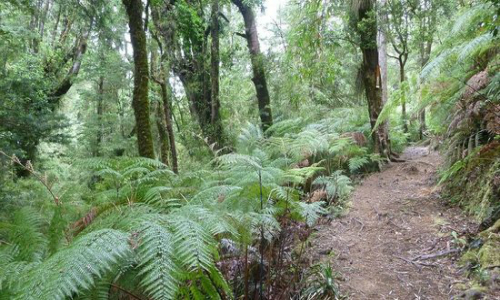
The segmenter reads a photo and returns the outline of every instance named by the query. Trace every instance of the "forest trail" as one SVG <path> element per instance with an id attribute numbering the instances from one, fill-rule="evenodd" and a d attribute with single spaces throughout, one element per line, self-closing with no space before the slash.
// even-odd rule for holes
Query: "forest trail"
<path id="1" fill-rule="evenodd" d="M 439 200 L 439 193 L 435 191 L 436 171 L 442 159 L 436 152 L 429 152 L 427 147 L 408 147 L 403 155 L 404 163 L 393 163 L 380 173 L 373 174 L 364 179 L 351 196 L 351 203 L 349 211 L 345 216 L 335 220 L 329 224 L 319 226 L 313 242 L 313 247 L 319 261 L 330 262 L 334 270 L 340 273 L 339 281 L 341 292 L 351 299 L 449 299 L 461 293 L 457 286 L 468 281 L 460 273 L 456 263 L 457 255 L 451 252 L 458 246 L 452 232 L 457 232 L 459 237 L 470 231 L 473 226 L 459 209 L 447 207 Z M 438 256 L 430 258 L 425 255 Z"/>

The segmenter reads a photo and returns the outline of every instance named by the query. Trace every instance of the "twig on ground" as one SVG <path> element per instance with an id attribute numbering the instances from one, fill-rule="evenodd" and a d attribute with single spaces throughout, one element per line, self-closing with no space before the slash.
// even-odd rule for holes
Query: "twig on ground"
<path id="1" fill-rule="evenodd" d="M 360 224 L 361 225 L 361 229 L 357 232 L 361 232 L 364 228 L 365 224 L 364 226 L 364 223 L 360 221 L 360 220 L 356 218 L 352 218 L 352 220 L 354 220 Z"/>
<path id="2" fill-rule="evenodd" d="M 420 255 L 412 259 L 412 261 L 422 260 L 426 260 L 440 257 L 460 252 L 460 250 L 458 249 L 449 249 L 451 250 L 446 250 L 437 252 L 435 253 L 424 255 Z"/>
<path id="3" fill-rule="evenodd" d="M 421 268 L 416 262 L 415 262 L 403 257 L 399 256 L 393 256 L 404 261 L 408 263 L 413 265 L 414 266 L 419 269 L 420 272 Z"/>
<path id="4" fill-rule="evenodd" d="M 420 270 L 421 270 L 421 268 L 420 266 L 434 267 L 438 267 L 438 265 L 434 264 L 425 263 L 420 261 L 413 261 L 403 257 L 399 256 L 395 256 L 395 257 L 400 259 L 408 263 L 412 264 Z"/>

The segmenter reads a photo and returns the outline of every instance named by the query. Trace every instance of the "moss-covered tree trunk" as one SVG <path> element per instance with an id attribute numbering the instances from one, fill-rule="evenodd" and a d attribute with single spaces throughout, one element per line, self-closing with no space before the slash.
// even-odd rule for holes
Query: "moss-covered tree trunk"
<path id="1" fill-rule="evenodd" d="M 218 149 L 224 146 L 224 136 L 220 113 L 220 103 L 213 100 L 218 98 L 218 85 L 215 96 L 213 89 L 214 81 L 219 79 L 212 79 L 213 69 L 212 65 L 219 64 L 218 50 L 212 64 L 209 60 L 211 56 L 208 46 L 210 34 L 213 42 L 218 43 L 219 28 L 217 21 L 216 28 L 210 25 L 211 30 L 207 31 L 208 24 L 197 22 L 187 30 L 178 28 L 179 23 L 193 20 L 179 20 L 175 11 L 175 3 L 166 1 L 160 6 L 154 7 L 152 11 L 152 19 L 158 34 L 155 38 L 161 42 L 169 66 L 182 83 L 188 100 L 190 113 L 195 118 L 199 125 L 206 141 Z M 204 11 L 199 9 L 197 4 L 189 3 L 191 11 L 195 13 L 192 17 L 198 20 L 205 20 Z M 211 23 L 218 17 L 212 14 Z M 218 44 L 213 46 L 218 48 Z"/>
<path id="2" fill-rule="evenodd" d="M 95 148 L 93 154 L 94 158 L 100 156 L 100 150 L 103 138 L 103 131 L 102 129 L 103 123 L 102 119 L 104 107 L 104 76 L 100 75 L 99 77 L 97 89 L 97 105 L 96 109 L 97 121 L 96 143 Z"/>
<path id="3" fill-rule="evenodd" d="M 257 97 L 260 117 L 263 131 L 267 130 L 273 123 L 272 113 L 270 103 L 270 98 L 266 78 L 264 63 L 264 57 L 260 50 L 260 45 L 258 37 L 257 26 L 254 12 L 243 0 L 231 0 L 237 6 L 243 17 L 245 26 L 245 38 L 246 38 L 252 64 L 253 76 L 252 80 L 255 86 Z"/>
<path id="4" fill-rule="evenodd" d="M 375 129 L 376 122 L 383 108 L 382 86 L 379 62 L 379 56 L 377 44 L 377 32 L 378 32 L 376 15 L 374 8 L 375 4 L 373 0 L 361 0 L 355 14 L 357 15 L 355 24 L 355 28 L 360 37 L 360 48 L 363 56 L 362 69 L 364 86 L 369 110 L 369 114 L 371 126 L 374 131 L 372 135 L 375 151 L 383 157 L 390 158 L 390 149 L 388 133 L 384 130 L 384 126 L 379 126 Z"/>
<path id="5" fill-rule="evenodd" d="M 210 121 L 215 131 L 214 133 L 218 139 L 219 146 L 224 144 L 224 139 L 223 128 L 221 123 L 220 112 L 219 85 L 219 66 L 220 62 L 219 39 L 219 0 L 212 0 L 211 15 L 211 119 Z"/>
<path id="6" fill-rule="evenodd" d="M 170 166 L 174 173 L 178 174 L 178 167 L 177 150 L 175 142 L 175 137 L 173 127 L 171 104 L 170 97 L 172 94 L 169 89 L 168 78 L 165 71 L 165 61 L 159 62 L 157 49 L 153 49 L 151 52 L 151 79 L 160 86 L 160 93 L 162 101 L 157 105 L 157 125 L 160 137 L 161 148 L 160 146 L 161 154 L 161 158 L 162 162 Z M 171 160 L 168 159 L 168 158 L 170 152 Z M 169 163 L 171 161 L 171 166 Z"/>
<path id="7" fill-rule="evenodd" d="M 160 159 L 164 164 L 169 165 L 169 143 L 168 136 L 166 132 L 165 118 L 164 117 L 163 107 L 162 103 L 158 102 L 156 104 L 156 116 L 155 116 L 157 128 L 159 134 L 160 144 Z"/>
<path id="8" fill-rule="evenodd" d="M 178 165 L 177 150 L 175 142 L 175 137 L 173 128 L 172 113 L 171 104 L 170 99 L 168 95 L 168 86 L 165 79 L 163 80 L 160 86 L 161 87 L 161 91 L 163 103 L 164 114 L 165 120 L 165 124 L 169 140 L 170 150 L 172 162 L 172 169 L 174 173 L 178 174 Z"/>
<path id="9" fill-rule="evenodd" d="M 132 107 L 133 107 L 136 123 L 136 130 L 139 155 L 144 157 L 155 158 L 149 113 L 148 84 L 149 80 L 148 63 L 146 41 L 146 37 L 144 29 L 144 23 L 142 18 L 143 8 L 142 0 L 122 0 L 126 8 L 127 14 L 129 18 L 129 23 L 130 33 L 133 51 L 134 65 L 134 85 Z"/>

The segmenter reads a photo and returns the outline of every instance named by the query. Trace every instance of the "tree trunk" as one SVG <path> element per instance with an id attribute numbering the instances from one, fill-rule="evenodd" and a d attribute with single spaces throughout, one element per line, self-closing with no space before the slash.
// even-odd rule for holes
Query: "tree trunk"
<path id="1" fill-rule="evenodd" d="M 98 83 L 97 108 L 97 111 L 96 109 L 97 117 L 97 124 L 96 143 L 94 151 L 93 156 L 98 157 L 100 154 L 100 149 L 102 142 L 103 137 L 102 126 L 103 105 L 104 95 L 104 77 L 100 75 Z"/>
<path id="2" fill-rule="evenodd" d="M 199 26 L 192 29 L 198 33 L 183 40 L 182 32 L 177 32 L 175 22 L 177 16 L 173 11 L 174 8 L 172 2 L 165 2 L 163 7 L 157 6 L 152 11 L 152 18 L 156 28 L 162 39 L 161 43 L 165 49 L 165 53 L 169 64 L 176 76 L 178 76 L 184 88 L 189 104 L 189 109 L 191 114 L 197 121 L 206 140 L 209 145 L 215 145 L 215 149 L 223 147 L 223 131 L 222 124 L 219 113 L 220 103 L 212 103 L 212 81 L 211 76 L 212 72 L 208 58 L 210 57 L 208 53 L 208 35 L 215 32 L 213 28 L 209 31 L 201 30 Z M 204 19 L 202 11 L 198 11 L 198 15 L 202 19 Z M 217 36 L 220 33 L 217 27 Z M 216 98 L 218 99 L 218 88 Z M 154 38 L 159 40 L 159 36 Z"/>
<path id="3" fill-rule="evenodd" d="M 161 129 L 160 126 L 160 119 L 157 118 L 158 131 L 160 132 L 161 146 L 161 154 L 162 162 L 168 165 L 168 152 L 170 152 L 172 165 L 171 166 L 174 173 L 178 174 L 178 163 L 173 126 L 171 106 L 169 95 L 173 95 L 169 92 L 168 75 L 167 77 L 168 71 L 165 70 L 164 61 L 160 62 L 159 66 L 159 70 L 157 70 L 157 62 L 158 58 L 157 53 L 155 48 L 151 53 L 151 76 L 154 82 L 160 86 L 160 91 L 162 102 L 158 104 L 157 116 L 161 116 Z M 157 44 L 161 46 L 159 39 Z"/>
<path id="4" fill-rule="evenodd" d="M 429 42 L 428 40 L 426 46 L 424 42 L 422 42 L 421 47 L 421 59 L 420 57 L 421 64 L 421 68 L 423 68 L 427 63 L 429 61 L 432 48 L 432 38 Z M 425 106 L 419 114 L 419 120 L 420 124 L 419 131 L 419 136 L 420 140 L 424 140 L 424 133 L 426 129 L 426 109 Z"/>
<path id="5" fill-rule="evenodd" d="M 151 158 L 155 157 L 149 114 L 148 84 L 149 80 L 148 63 L 146 44 L 146 37 L 144 29 L 144 23 L 142 18 L 143 8 L 142 0 L 122 0 L 126 8 L 127 14 L 129 18 L 129 23 L 130 33 L 133 51 L 134 65 L 134 85 L 132 106 L 133 108 L 136 122 L 138 151 L 140 156 Z"/>
<path id="6" fill-rule="evenodd" d="M 172 113 L 170 100 L 168 96 L 168 86 L 166 80 L 164 80 L 161 86 L 164 113 L 167 132 L 170 144 L 170 149 L 172 161 L 172 169 L 175 174 L 178 174 L 178 162 L 176 146 L 175 141 L 175 137 L 173 129 Z"/>
<path id="7" fill-rule="evenodd" d="M 39 28 L 40 42 L 43 40 L 44 36 L 45 27 L 45 23 L 47 18 L 48 13 L 50 9 L 51 4 L 51 0 L 47 0 L 47 1 L 44 6 L 41 17 L 39 21 Z"/>
<path id="8" fill-rule="evenodd" d="M 162 107 L 162 103 L 158 102 L 156 104 L 156 118 L 155 116 L 157 128 L 159 134 L 160 140 L 160 158 L 162 162 L 166 165 L 169 165 L 169 158 L 168 160 L 169 152 L 169 143 L 168 136 L 166 132 L 166 129 L 164 113 Z"/>
<path id="9" fill-rule="evenodd" d="M 388 99 L 388 95 L 387 68 L 387 39 L 385 31 L 381 28 L 379 31 L 377 43 L 378 49 L 378 54 L 380 69 L 380 78 L 382 93 L 382 108 L 387 103 Z M 389 122 L 386 120 L 378 126 L 381 126 L 384 134 L 387 138 L 387 143 L 390 144 L 389 137 Z M 387 22 L 387 14 L 383 12 L 380 16 L 382 22 Z M 386 0 L 380 0 L 380 5 L 383 6 L 386 4 Z"/>
<path id="10" fill-rule="evenodd" d="M 36 0 L 36 4 L 32 11 L 31 19 L 29 28 L 31 32 L 38 32 L 38 28 L 40 16 L 41 11 L 43 2 L 42 0 L 38 0 L 37 2 Z M 38 53 L 39 49 L 39 37 L 36 36 L 32 38 L 31 42 L 31 46 L 33 53 Z"/>
<path id="11" fill-rule="evenodd" d="M 371 127 L 374 131 L 372 134 L 374 145 L 374 150 L 383 157 L 390 158 L 390 148 L 388 135 L 384 130 L 383 126 L 380 126 L 375 129 L 375 125 L 383 106 L 382 99 L 383 86 L 381 81 L 377 41 L 377 23 L 374 11 L 374 4 L 372 0 L 362 0 L 358 8 L 358 18 L 356 28 L 361 37 L 360 46 L 363 56 L 362 70 L 363 76 L 363 80 L 368 104 Z M 358 24 L 362 22 L 366 26 L 360 27 Z"/>
<path id="12" fill-rule="evenodd" d="M 407 115 L 406 112 L 406 95 L 402 95 L 401 99 L 402 111 L 402 115 L 403 129 L 405 133 L 408 133 Z M 405 59 L 404 59 L 401 54 L 398 59 L 400 72 L 400 80 L 401 88 L 406 79 L 405 76 Z M 404 93 L 406 91 L 400 90 Z"/>
<path id="13" fill-rule="evenodd" d="M 262 125 L 262 130 L 266 131 L 273 123 L 272 113 L 270 105 L 270 98 L 267 85 L 264 63 L 264 57 L 260 50 L 260 46 L 258 37 L 257 26 L 254 12 L 251 8 L 241 0 L 231 0 L 239 9 L 243 17 L 245 25 L 245 38 L 246 38 L 252 64 L 253 76 L 252 80 L 255 86 L 258 101 L 259 113 Z"/>
<path id="14" fill-rule="evenodd" d="M 220 61 L 219 44 L 219 0 L 212 0 L 211 17 L 211 90 L 211 123 L 213 127 L 214 134 L 218 139 L 219 146 L 224 145 L 224 141 L 223 130 L 221 122 L 220 113 L 219 84 L 219 65 Z"/>
<path id="15" fill-rule="evenodd" d="M 61 15 L 62 11 L 62 7 L 63 6 L 59 5 L 58 11 L 55 24 L 54 23 L 54 27 L 52 31 L 51 41 L 51 45 L 53 46 L 55 41 L 59 25 Z"/>
<path id="16" fill-rule="evenodd" d="M 89 29 L 79 37 L 76 46 L 73 50 L 73 54 L 71 56 L 72 64 L 67 74 L 63 80 L 59 84 L 50 94 L 48 97 L 49 102 L 54 105 L 58 105 L 59 101 L 69 90 L 72 87 L 74 78 L 78 75 L 80 70 L 83 57 L 86 52 L 87 48 L 87 41 L 90 35 L 93 25 L 93 19 L 90 19 Z"/>

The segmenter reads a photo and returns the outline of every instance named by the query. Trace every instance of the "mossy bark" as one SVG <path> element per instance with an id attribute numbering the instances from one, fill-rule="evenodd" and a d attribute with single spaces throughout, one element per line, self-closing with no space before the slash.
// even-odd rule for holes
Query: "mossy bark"
<path id="1" fill-rule="evenodd" d="M 368 105 L 371 128 L 375 128 L 376 122 L 383 108 L 382 86 L 377 43 L 377 23 L 373 0 L 363 0 L 360 4 L 357 13 L 357 21 L 354 26 L 360 37 L 360 48 L 363 56 L 362 69 L 364 86 Z M 390 149 L 388 133 L 384 130 L 384 126 L 378 126 L 374 131 L 372 135 L 374 146 L 374 150 L 383 157 L 390 158 Z"/>
<path id="2" fill-rule="evenodd" d="M 169 150 L 170 152 L 169 145 L 168 136 L 165 129 L 167 127 L 164 123 L 164 114 L 162 108 L 162 104 L 157 102 L 156 107 L 156 123 L 160 141 L 160 158 L 163 164 L 169 165 Z"/>
<path id="3" fill-rule="evenodd" d="M 188 100 L 190 113 L 197 121 L 207 143 L 219 149 L 225 145 L 224 134 L 220 114 L 220 104 L 214 101 L 214 97 L 218 98 L 218 85 L 216 96 L 213 95 L 214 91 L 212 75 L 213 64 L 216 60 L 217 66 L 219 62 L 217 56 L 211 66 L 210 55 L 208 51 L 209 35 L 214 39 L 214 33 L 218 42 L 218 28 L 207 31 L 207 24 L 197 24 L 190 27 L 188 31 L 181 31 L 178 27 L 176 22 L 182 22 L 177 19 L 173 4 L 165 2 L 163 6 L 158 6 L 152 10 L 152 18 L 158 33 L 157 40 L 161 42 L 167 58 L 169 66 L 182 83 Z M 204 21 L 203 10 L 197 10 L 198 17 Z M 212 16 L 212 24 L 215 16 Z"/>
<path id="4" fill-rule="evenodd" d="M 134 85 L 132 107 L 133 107 L 136 123 L 136 127 L 138 150 L 140 156 L 151 158 L 155 157 L 149 112 L 148 85 L 149 81 L 148 62 L 146 42 L 146 37 L 144 29 L 144 23 L 142 18 L 143 8 L 142 0 L 123 0 L 129 19 L 129 23 L 130 33 L 133 51 L 134 65 Z"/>

